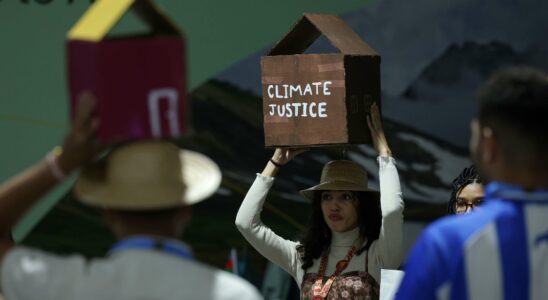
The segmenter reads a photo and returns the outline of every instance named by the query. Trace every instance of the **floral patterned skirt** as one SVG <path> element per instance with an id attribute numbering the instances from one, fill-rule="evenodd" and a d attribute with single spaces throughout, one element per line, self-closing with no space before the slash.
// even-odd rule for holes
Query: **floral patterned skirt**
<path id="1" fill-rule="evenodd" d="M 353 271 L 342 274 L 335 279 L 326 299 L 332 300 L 339 299 L 368 300 L 379 300 L 379 285 L 372 276 L 371 276 L 366 272 Z M 308 273 L 304 275 L 301 287 L 301 300 L 312 300 L 314 296 L 313 289 L 317 274 L 312 273 Z M 324 283 L 330 277 L 324 276 Z"/>

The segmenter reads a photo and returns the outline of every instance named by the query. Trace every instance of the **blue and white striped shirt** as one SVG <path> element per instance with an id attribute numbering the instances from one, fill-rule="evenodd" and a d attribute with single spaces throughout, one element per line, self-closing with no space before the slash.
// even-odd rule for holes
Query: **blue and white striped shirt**
<path id="1" fill-rule="evenodd" d="M 406 264 L 406 272 L 395 299 L 411 299 L 415 300 L 432 299 L 479 299 L 483 300 L 494 299 L 548 299 L 548 190 L 525 191 L 515 186 L 495 182 L 486 186 L 486 200 L 483 206 L 470 214 L 456 217 L 448 217 L 436 222 L 425 230 L 413 248 Z"/>

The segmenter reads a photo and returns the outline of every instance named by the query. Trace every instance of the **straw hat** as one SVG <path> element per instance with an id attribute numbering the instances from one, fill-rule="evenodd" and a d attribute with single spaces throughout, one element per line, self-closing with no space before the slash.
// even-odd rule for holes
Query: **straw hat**
<path id="1" fill-rule="evenodd" d="M 85 169 L 77 180 L 74 189 L 76 196 L 80 201 L 90 205 L 104 208 L 128 210 L 148 210 L 161 209 L 197 203 L 211 196 L 219 187 L 221 180 L 221 172 L 217 165 L 209 158 L 199 153 L 180 149 L 170 142 L 157 140 L 146 140 L 126 144 L 117 148 L 105 159 Z"/>
<path id="2" fill-rule="evenodd" d="M 356 163 L 348 160 L 337 160 L 327 163 L 323 168 L 320 181 L 320 184 L 304 190 L 300 190 L 300 194 L 309 200 L 313 200 L 314 196 L 317 191 L 338 190 L 363 192 L 371 194 L 375 199 L 379 199 L 380 194 L 378 191 L 368 188 L 368 178 L 366 170 Z"/>

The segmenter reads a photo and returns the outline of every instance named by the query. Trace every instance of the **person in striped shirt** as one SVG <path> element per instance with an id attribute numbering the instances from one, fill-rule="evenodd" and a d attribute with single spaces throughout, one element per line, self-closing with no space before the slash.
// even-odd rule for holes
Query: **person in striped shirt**
<path id="1" fill-rule="evenodd" d="M 470 147 L 474 162 L 486 183 L 484 204 L 471 213 L 460 216 L 443 218 L 427 228 L 422 234 L 409 255 L 405 268 L 406 272 L 395 299 L 545 299 L 548 294 L 548 215 L 548 117 L 548 76 L 543 72 L 525 67 L 514 67 L 497 72 L 478 92 L 479 116 L 471 123 L 472 135 Z"/>

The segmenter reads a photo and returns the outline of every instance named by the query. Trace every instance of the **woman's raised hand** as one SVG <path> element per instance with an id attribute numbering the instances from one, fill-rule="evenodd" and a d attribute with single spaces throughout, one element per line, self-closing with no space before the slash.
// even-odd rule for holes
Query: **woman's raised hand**
<path id="1" fill-rule="evenodd" d="M 367 118 L 367 123 L 370 130 L 372 139 L 373 145 L 381 157 L 382 156 L 391 156 L 391 151 L 386 140 L 386 139 L 382 125 L 381 118 L 379 110 L 377 103 L 373 103 L 370 110 L 370 114 Z"/>
<path id="2" fill-rule="evenodd" d="M 308 150 L 307 148 L 276 148 L 276 149 L 272 157 L 273 162 L 279 165 L 284 165 L 293 159 L 295 156 Z"/>
<path id="3" fill-rule="evenodd" d="M 79 97 L 75 116 L 72 122 L 71 127 L 64 140 L 63 146 L 63 150 L 58 159 L 61 167 L 66 173 L 70 173 L 75 169 L 93 160 L 105 147 L 98 144 L 95 139 L 95 135 L 98 128 L 99 122 L 96 116 L 94 115 L 96 102 L 94 95 L 89 92 L 84 92 Z"/>
<path id="4" fill-rule="evenodd" d="M 309 149 L 303 148 L 276 148 L 276 149 L 271 159 L 267 163 L 264 170 L 261 174 L 265 176 L 273 177 L 277 172 L 279 168 L 289 162 L 297 155 L 308 150 Z"/>

